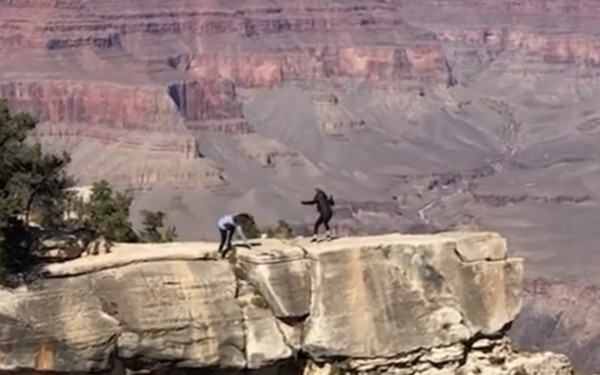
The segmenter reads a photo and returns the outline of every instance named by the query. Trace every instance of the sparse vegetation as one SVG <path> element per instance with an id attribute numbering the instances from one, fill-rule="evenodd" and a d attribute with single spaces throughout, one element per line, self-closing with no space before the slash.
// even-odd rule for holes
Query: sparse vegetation
<path id="1" fill-rule="evenodd" d="M 257 225 L 255 221 L 254 221 L 244 228 L 244 232 L 248 239 L 254 239 L 259 238 L 265 233 L 269 238 L 273 238 L 288 239 L 294 236 L 293 230 L 289 223 L 283 220 L 279 220 L 276 226 L 270 227 L 264 227 L 262 228 Z"/>
<path id="2" fill-rule="evenodd" d="M 267 228 L 265 232 L 269 238 L 274 238 L 287 239 L 292 238 L 294 234 L 291 226 L 287 222 L 283 220 L 279 220 L 277 226 L 271 228 Z"/>
<path id="3" fill-rule="evenodd" d="M 260 238 L 261 234 L 261 232 L 257 225 L 255 221 L 253 221 L 245 228 L 244 229 L 244 233 L 248 239 L 253 239 Z"/>
<path id="4" fill-rule="evenodd" d="M 91 229 L 102 235 L 110 241 L 121 242 L 145 242 L 150 243 L 173 242 L 177 237 L 176 227 L 170 226 L 165 229 L 166 214 L 161 211 L 142 210 L 142 229 L 136 233 L 129 219 L 130 213 L 130 208 L 133 198 L 126 194 L 114 190 L 107 181 L 103 180 L 93 184 L 89 199 L 86 203 L 79 198 L 73 199 L 71 205 L 76 217 L 71 219 L 70 225 L 74 227 Z"/>
<path id="5" fill-rule="evenodd" d="M 177 234 L 174 227 L 163 228 L 166 215 L 162 212 L 143 211 L 143 228 L 139 234 L 135 233 L 129 220 L 130 208 L 132 197 L 113 190 L 107 181 L 94 183 L 89 201 L 85 203 L 70 190 L 75 183 L 66 171 L 71 158 L 67 154 L 57 155 L 44 152 L 40 144 L 28 141 L 28 136 L 38 123 L 32 116 L 22 113 L 12 115 L 5 101 L 0 101 L 0 282 L 7 284 L 19 283 L 28 279 L 38 262 L 35 255 L 37 238 L 42 230 L 64 230 L 86 228 L 91 229 L 112 241 L 135 242 L 162 242 L 175 240 Z M 68 214 L 74 210 L 74 217 Z"/>
<path id="6" fill-rule="evenodd" d="M 67 154 L 59 155 L 44 153 L 39 145 L 27 141 L 28 133 L 36 127 L 36 120 L 28 114 L 11 114 L 6 103 L 0 100 L 0 268 L 0 278 L 5 282 L 9 279 L 18 278 L 35 265 L 32 249 L 35 237 L 33 227 L 29 224 L 34 219 L 40 224 L 47 226 L 61 226 L 61 215 L 57 213 L 64 209 L 68 195 L 66 188 L 72 185 L 72 181 L 66 172 L 66 167 L 70 160 Z"/>
<path id="7" fill-rule="evenodd" d="M 107 181 L 103 180 L 93 184 L 88 202 L 78 204 L 76 212 L 75 226 L 89 228 L 101 234 L 110 241 L 123 242 L 139 242 L 138 236 L 133 229 L 129 220 L 130 206 L 133 198 L 122 193 L 114 191 Z"/>
<path id="8" fill-rule="evenodd" d="M 177 237 L 176 227 L 170 226 L 163 230 L 164 224 L 164 220 L 166 216 L 162 211 L 158 211 L 154 212 L 146 210 L 142 210 L 141 213 L 143 217 L 143 221 L 142 222 L 143 228 L 139 235 L 142 242 L 149 242 L 153 243 L 170 242 L 174 241 Z"/>

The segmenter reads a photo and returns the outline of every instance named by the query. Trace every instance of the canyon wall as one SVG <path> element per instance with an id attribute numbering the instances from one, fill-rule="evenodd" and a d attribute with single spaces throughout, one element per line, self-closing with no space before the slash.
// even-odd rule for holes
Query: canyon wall
<path id="1" fill-rule="evenodd" d="M 235 4 L 223 1 L 157 0 L 0 0 L 0 96 L 8 101 L 12 109 L 29 111 L 41 120 L 33 136 L 51 151 L 67 151 L 72 155 L 71 171 L 82 186 L 103 178 L 135 194 L 133 222 L 140 223 L 136 213 L 143 208 L 165 211 L 183 240 L 215 239 L 215 221 L 226 212 L 252 211 L 261 225 L 269 226 L 284 218 L 296 228 L 311 227 L 315 213 L 299 205 L 318 185 L 335 196 L 337 204 L 333 225 L 340 234 L 363 234 L 396 231 L 418 233 L 458 228 L 499 231 L 510 240 L 516 253 L 528 260 L 527 279 L 540 277 L 561 283 L 573 276 L 583 285 L 598 285 L 600 205 L 598 172 L 600 40 L 599 4 L 593 0 L 435 0 L 303 1 L 257 1 Z M 555 342 L 542 331 L 515 336 L 531 349 L 550 341 L 556 350 L 586 352 L 587 341 L 571 336 L 567 349 L 557 329 Z M 577 363 L 588 371 L 600 372 L 600 359 L 574 355 Z M 532 322 L 541 315 L 526 307 L 520 319 Z M 546 314 L 557 316 L 564 309 L 554 302 Z M 572 320 L 586 326 L 586 318 L 576 314 Z M 600 345 L 592 339 L 588 345 L 596 350 Z"/>
<path id="2" fill-rule="evenodd" d="M 74 155 L 73 171 L 85 185 L 95 176 L 135 190 L 148 190 L 161 183 L 177 188 L 197 186 L 235 196 L 255 185 L 250 177 L 237 177 L 241 171 L 278 165 L 261 162 L 274 152 L 264 148 L 248 152 L 239 139 L 254 133 L 282 144 L 275 156 L 295 154 L 313 164 L 324 162 L 329 168 L 318 167 L 323 174 L 328 169 L 340 172 L 339 179 L 355 170 L 372 173 L 371 162 L 356 165 L 322 158 L 314 146 L 329 143 L 342 154 L 356 149 L 356 143 L 378 144 L 372 133 L 382 133 L 393 138 L 417 137 L 404 124 L 444 123 L 432 109 L 439 105 L 456 116 L 453 105 L 470 101 L 459 93 L 443 91 L 453 87 L 475 85 L 486 70 L 507 78 L 506 85 L 517 79 L 520 85 L 531 85 L 557 73 L 572 72 L 577 80 L 595 80 L 600 59 L 599 42 L 592 32 L 596 5 L 591 1 L 572 3 L 568 1 L 445 2 L 427 1 L 350 2 L 343 5 L 330 2 L 286 3 L 258 2 L 233 8 L 219 1 L 203 4 L 180 0 L 171 0 L 166 8 L 158 1 L 69 1 L 4 1 L 0 3 L 0 94 L 16 109 L 30 111 L 42 121 L 35 136 L 51 149 L 66 149 Z M 274 169 L 300 176 L 295 186 L 307 188 L 320 178 L 320 172 L 288 167 L 289 163 Z M 433 147 L 435 162 L 419 164 L 420 173 L 454 169 L 455 162 Z M 277 94 L 283 102 L 275 108 L 262 92 L 291 86 L 295 94 Z M 480 157 L 500 159 L 502 151 L 490 146 Z M 274 173 L 261 171 L 260 180 L 281 185 Z M 277 111 L 289 112 L 295 104 L 299 113 L 292 122 Z M 415 95 L 426 95 L 431 104 L 414 104 Z M 506 144 L 508 135 L 497 134 L 491 143 Z M 389 164 L 365 148 L 364 152 L 379 164 Z M 388 150 L 388 160 L 402 158 L 403 152 Z M 483 134 L 496 125 L 476 125 Z M 296 149 L 317 135 L 319 142 Z M 353 181 L 364 189 L 374 190 L 368 183 Z M 356 91 L 357 84 L 374 92 Z M 181 159 L 190 161 L 183 167 L 176 162 Z M 560 15 L 560 22 L 544 22 Z M 298 126 L 311 128 L 299 134 Z M 582 25 L 579 31 L 572 29 L 578 23 Z M 407 165 L 413 174 L 416 166 Z"/>
<path id="3" fill-rule="evenodd" d="M 532 350 L 547 350 L 551 348 L 566 354 L 574 361 L 579 364 L 579 368 L 592 372 L 600 359 L 596 346 L 599 340 L 597 319 L 599 287 L 593 284 L 586 284 L 581 281 L 573 280 L 567 281 L 555 279 L 550 280 L 541 277 L 529 280 L 525 280 L 523 297 L 525 305 L 522 319 L 518 320 L 514 327 L 511 335 L 520 347 L 526 347 Z"/>
<path id="4" fill-rule="evenodd" d="M 411 236 L 393 235 L 339 239 L 318 245 L 302 239 L 292 241 L 266 240 L 250 250 L 239 248 L 226 259 L 217 258 L 214 243 L 118 244 L 111 253 L 46 266 L 45 277 L 28 286 L 0 292 L 0 366 L 3 372 L 113 373 L 175 373 L 196 368 L 214 371 L 249 370 L 262 373 L 347 374 L 454 374 L 458 373 L 566 375 L 574 373 L 566 357 L 549 353 L 516 353 L 505 334 L 521 307 L 522 259 L 507 257 L 506 240 L 493 233 L 446 233 L 433 236 Z"/>
<path id="5" fill-rule="evenodd" d="M 103 177 L 123 187 L 145 191 L 163 183 L 173 188 L 192 187 L 236 197 L 256 184 L 249 174 L 291 193 L 310 187 L 326 173 L 339 172 L 340 186 L 348 186 L 342 180 L 351 173 L 373 173 L 372 161 L 359 164 L 347 157 L 325 158 L 315 148 L 326 143 L 343 155 L 359 148 L 380 166 L 405 157 L 403 150 L 419 136 L 407 126 L 446 121 L 433 108 L 439 107 L 464 121 L 471 121 L 452 108 L 472 101 L 451 87 L 477 87 L 489 71 L 507 81 L 498 85 L 524 90 L 563 72 L 571 79 L 595 83 L 600 61 L 600 45 L 593 31 L 597 5 L 591 1 L 573 3 L 569 1 L 421 1 L 353 2 L 342 5 L 332 2 L 260 2 L 232 7 L 219 1 L 201 4 L 180 0 L 170 1 L 166 7 L 160 1 L 70 1 L 1 1 L 0 8 L 0 94 L 13 108 L 34 113 L 42 122 L 35 135 L 47 148 L 70 151 L 74 156 L 73 171 L 83 185 Z M 488 124 L 474 124 L 489 140 L 472 160 L 460 160 L 460 168 L 468 168 L 480 158 L 500 159 L 510 136 Z M 457 161 L 435 146 L 420 145 L 434 155 L 432 160 L 406 164 L 409 173 L 454 171 Z M 279 143 L 277 153 L 269 147 L 249 150 L 241 139 L 250 133 Z M 379 144 L 376 133 L 396 140 L 383 159 L 364 146 Z M 353 183 L 378 195 L 386 181 L 371 184 L 354 179 Z M 300 176 L 293 187 L 283 186 L 274 172 Z M 274 93 L 282 102 L 275 106 L 263 92 L 291 87 L 292 91 Z M 264 160 L 289 160 L 289 154 L 306 161 L 278 164 Z M 291 119 L 279 112 L 293 112 L 294 105 L 298 113 Z M 480 136 L 471 136 L 468 142 L 481 142 Z M 344 195 L 352 193 L 340 187 Z"/>

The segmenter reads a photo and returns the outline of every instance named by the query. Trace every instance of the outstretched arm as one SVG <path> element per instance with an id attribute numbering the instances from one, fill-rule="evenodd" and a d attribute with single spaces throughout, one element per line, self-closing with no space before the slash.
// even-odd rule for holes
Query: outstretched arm
<path id="1" fill-rule="evenodd" d="M 317 204 L 318 200 L 317 202 L 318 195 L 318 193 L 312 200 L 306 201 L 302 201 L 300 202 L 304 205 L 312 205 Z"/>
<path id="2" fill-rule="evenodd" d="M 249 246 L 248 240 L 243 231 L 241 227 L 242 226 L 236 226 L 237 230 L 240 236 L 243 240 L 246 245 Z"/>
<path id="3" fill-rule="evenodd" d="M 335 203 L 332 195 L 330 195 L 328 200 L 330 205 L 333 206 L 335 205 Z"/>

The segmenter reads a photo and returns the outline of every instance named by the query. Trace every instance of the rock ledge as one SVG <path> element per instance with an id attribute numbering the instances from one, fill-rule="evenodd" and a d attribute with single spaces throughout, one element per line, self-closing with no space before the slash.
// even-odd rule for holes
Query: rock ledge
<path id="1" fill-rule="evenodd" d="M 495 233 L 446 233 L 427 236 L 392 235 L 341 239 L 313 245 L 302 239 L 292 241 L 266 240 L 252 249 L 240 249 L 227 260 L 217 260 L 213 243 L 179 243 L 148 245 L 118 244 L 112 253 L 47 266 L 45 279 L 26 288 L 0 291 L 0 371 L 21 371 L 74 373 L 175 372 L 190 369 L 252 370 L 314 374 L 352 373 L 429 374 L 455 373 L 474 374 L 572 374 L 572 369 L 566 357 L 550 353 L 521 355 L 512 349 L 505 332 L 520 310 L 523 260 L 507 257 L 506 241 Z"/>

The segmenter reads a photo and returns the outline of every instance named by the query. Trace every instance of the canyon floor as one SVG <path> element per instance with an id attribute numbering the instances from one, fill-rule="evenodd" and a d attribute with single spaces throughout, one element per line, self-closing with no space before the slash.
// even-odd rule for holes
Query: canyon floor
<path id="1" fill-rule="evenodd" d="M 71 152 L 71 170 L 83 187 L 103 178 L 135 194 L 134 211 L 144 208 L 165 211 L 183 240 L 215 240 L 215 222 L 224 213 L 243 210 L 253 213 L 261 225 L 274 225 L 280 218 L 298 227 L 310 226 L 316 213 L 299 202 L 312 197 L 314 187 L 320 186 L 336 197 L 335 227 L 340 235 L 389 232 L 422 233 L 456 229 L 493 230 L 508 238 L 511 253 L 526 258 L 526 306 L 513 328 L 513 335 L 522 347 L 566 352 L 583 371 L 600 371 L 600 342 L 597 294 L 600 240 L 595 233 L 600 224 L 600 184 L 598 143 L 600 139 L 600 6 L 595 0 L 423 0 L 315 1 L 259 0 L 241 4 L 228 1 L 0 0 L 0 94 L 14 109 L 30 111 L 41 120 L 34 137 L 50 150 Z"/>

